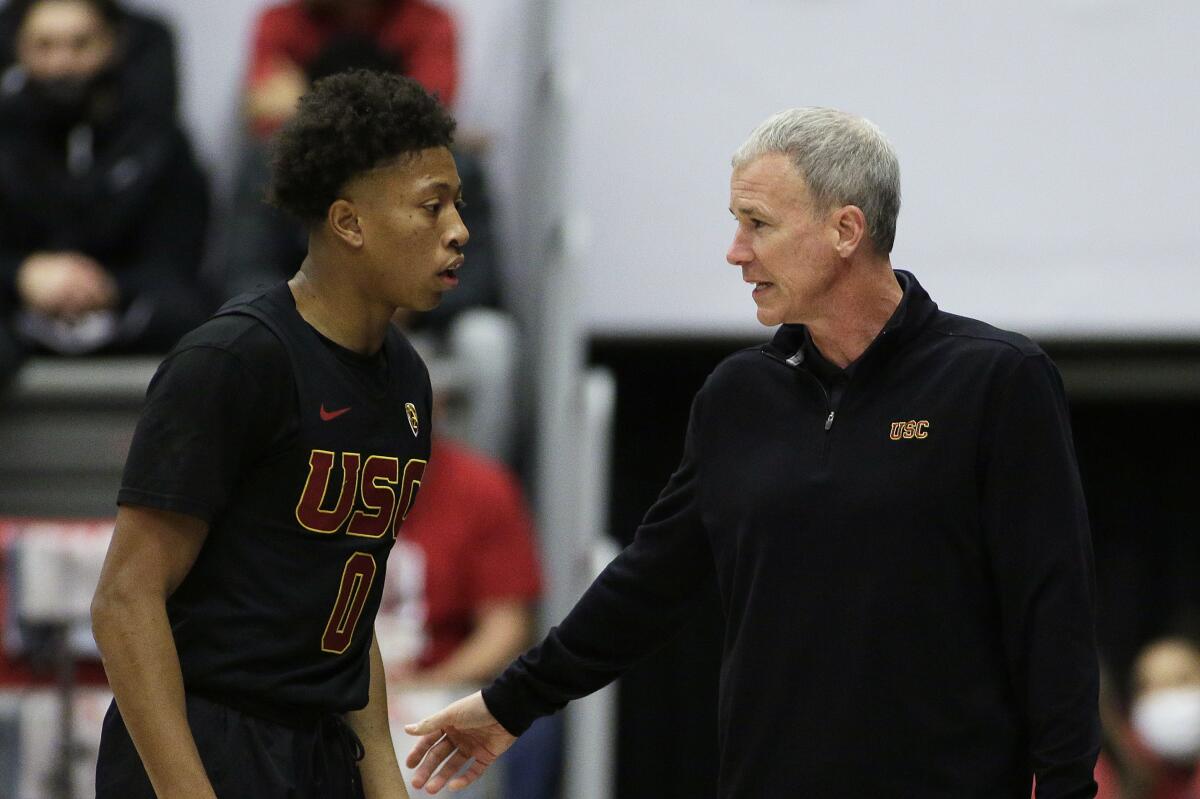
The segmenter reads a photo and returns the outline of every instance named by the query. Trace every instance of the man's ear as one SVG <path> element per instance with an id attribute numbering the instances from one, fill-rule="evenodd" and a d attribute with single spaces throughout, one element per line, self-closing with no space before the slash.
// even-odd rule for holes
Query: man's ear
<path id="1" fill-rule="evenodd" d="M 848 258 L 863 244 L 868 232 L 865 216 L 861 209 L 854 205 L 846 205 L 834 211 L 833 220 L 837 233 L 836 249 L 842 258 Z"/>
<path id="2" fill-rule="evenodd" d="M 345 199 L 338 199 L 330 205 L 327 214 L 327 222 L 334 235 L 340 240 L 354 249 L 360 249 L 363 245 L 363 234 L 357 210 L 353 202 Z"/>

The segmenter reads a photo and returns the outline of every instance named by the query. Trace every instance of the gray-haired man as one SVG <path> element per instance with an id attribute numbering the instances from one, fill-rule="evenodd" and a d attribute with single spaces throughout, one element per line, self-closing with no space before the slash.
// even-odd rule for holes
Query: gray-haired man
<path id="1" fill-rule="evenodd" d="M 536 718 L 605 685 L 678 628 L 701 585 L 717 580 L 726 620 L 720 700 L 721 799 L 912 797 L 1028 799 L 1034 775 L 1039 799 L 1095 796 L 1092 772 L 1099 746 L 1090 538 L 1060 378 L 1045 354 L 1025 337 L 940 311 L 910 273 L 892 270 L 890 256 L 900 202 L 898 162 L 890 145 L 871 122 L 832 109 L 804 108 L 782 112 L 761 124 L 734 157 L 730 209 L 738 224 L 726 259 L 751 283 L 759 321 L 781 327 L 770 344 L 737 352 L 716 368 L 694 401 L 682 462 L 626 550 L 601 574 L 561 624 L 488 688 L 409 728 L 420 739 L 409 758 L 418 788 L 461 787 L 480 773 Z"/>

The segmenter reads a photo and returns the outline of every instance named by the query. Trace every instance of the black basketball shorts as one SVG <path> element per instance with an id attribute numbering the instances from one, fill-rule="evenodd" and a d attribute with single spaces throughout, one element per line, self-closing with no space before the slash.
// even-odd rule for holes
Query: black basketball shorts
<path id="1" fill-rule="evenodd" d="M 203 697 L 187 696 L 188 721 L 203 764 L 219 799 L 364 799 L 356 763 L 362 756 L 361 744 L 340 717 L 331 714 L 306 723 L 282 723 L 249 714 Z M 96 799 L 157 799 L 114 701 L 104 719 L 96 773 Z"/>

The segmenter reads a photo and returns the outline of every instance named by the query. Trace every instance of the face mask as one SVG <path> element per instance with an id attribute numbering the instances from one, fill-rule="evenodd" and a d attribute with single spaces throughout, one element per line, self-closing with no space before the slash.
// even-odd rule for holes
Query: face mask
<path id="1" fill-rule="evenodd" d="M 50 122 L 68 125 L 82 121 L 86 117 L 96 79 L 74 78 L 34 79 L 29 77 L 26 88 L 32 103 L 39 116 Z"/>
<path id="2" fill-rule="evenodd" d="M 1191 765 L 1200 759 L 1200 686 L 1154 690 L 1137 701 L 1133 707 L 1132 722 L 1135 730 L 1150 749 L 1166 760 L 1183 765 Z"/>

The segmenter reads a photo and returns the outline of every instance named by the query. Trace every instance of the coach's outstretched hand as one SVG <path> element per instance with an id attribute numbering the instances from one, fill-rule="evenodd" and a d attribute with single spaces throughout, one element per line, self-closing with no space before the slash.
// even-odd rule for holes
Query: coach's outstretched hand
<path id="1" fill-rule="evenodd" d="M 489 712 L 480 692 L 475 692 L 418 723 L 406 725 L 404 729 L 408 734 L 421 737 L 406 758 L 407 768 L 414 768 L 413 787 L 435 795 L 446 784 L 451 791 L 461 790 L 475 781 L 516 739 Z M 461 775 L 455 776 L 469 760 L 471 766 Z"/>

